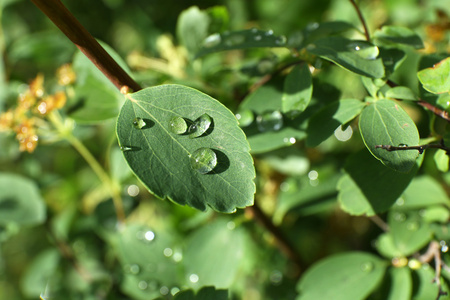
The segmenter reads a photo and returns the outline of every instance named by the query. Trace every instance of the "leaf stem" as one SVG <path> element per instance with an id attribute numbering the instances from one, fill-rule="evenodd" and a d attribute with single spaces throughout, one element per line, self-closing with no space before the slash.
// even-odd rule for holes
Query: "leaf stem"
<path id="1" fill-rule="evenodd" d="M 80 23 L 61 2 L 60 0 L 31 0 L 72 42 L 85 54 L 106 77 L 120 90 L 122 86 L 127 86 L 135 91 L 142 89 L 117 63 L 101 46 L 94 38 Z"/>
<path id="2" fill-rule="evenodd" d="M 415 146 L 401 145 L 397 146 L 387 145 L 375 145 L 375 148 L 380 148 L 389 151 L 393 151 L 412 150 L 418 150 L 420 155 L 425 150 L 430 148 L 441 149 L 445 151 L 450 154 L 450 148 L 445 146 L 442 140 L 440 144 L 428 144 Z"/>
<path id="3" fill-rule="evenodd" d="M 366 22 L 359 7 L 356 3 L 355 0 L 350 0 L 351 3 L 355 9 L 362 24 L 364 29 L 364 33 L 367 41 L 369 42 L 371 41 L 370 36 L 369 30 Z"/>

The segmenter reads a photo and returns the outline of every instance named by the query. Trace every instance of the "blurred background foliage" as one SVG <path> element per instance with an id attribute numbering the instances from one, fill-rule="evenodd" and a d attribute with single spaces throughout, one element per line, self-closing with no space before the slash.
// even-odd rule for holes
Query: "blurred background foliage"
<path id="1" fill-rule="evenodd" d="M 119 231 L 111 199 L 85 161 L 67 142 L 41 143 L 33 153 L 20 152 L 14 137 L 0 133 L 0 172 L 21 175 L 22 179 L 38 188 L 47 208 L 47 220 L 37 226 L 0 223 L 0 299 L 34 299 L 48 289 L 65 294 L 74 299 L 152 299 L 160 296 L 169 299 L 181 289 L 214 285 L 218 288 L 228 288 L 237 299 L 294 299 L 298 271 L 275 245 L 273 237 L 260 226 L 248 211 L 242 209 L 233 215 L 220 215 L 210 211 L 205 213 L 156 199 L 139 184 L 125 165 L 116 141 L 114 119 L 93 124 L 77 122 L 73 134 L 81 139 L 119 186 L 130 225 L 125 231 Z M 316 22 L 344 20 L 361 28 L 358 18 L 349 1 L 335 0 L 301 1 L 290 0 L 214 1 L 67 0 L 63 2 L 94 37 L 109 45 L 127 62 L 135 77 L 144 87 L 165 83 L 180 83 L 195 87 L 219 99 L 234 112 L 252 84 L 262 77 L 255 70 L 267 66 L 269 71 L 290 52 L 285 49 L 255 49 L 213 54 L 199 60 L 190 60 L 177 35 L 177 20 L 182 11 L 193 5 L 205 10 L 215 6 L 225 6 L 229 13 L 220 30 L 235 30 L 255 27 L 289 36 Z M 359 138 L 352 138 L 344 143 L 333 137 L 315 148 L 306 148 L 302 142 L 286 148 L 254 155 L 257 174 L 257 202 L 294 244 L 300 255 L 303 269 L 329 254 L 350 250 L 374 251 L 373 240 L 381 231 L 366 218 L 350 216 L 339 209 L 336 203 L 336 184 L 345 156 L 364 146 Z M 58 89 L 56 71 L 61 65 L 72 62 L 77 49 L 30 1 L 2 0 L 0 4 L 0 50 L 3 58 L 0 62 L 0 111 L 4 111 L 13 105 L 28 83 L 40 72 L 45 78 L 45 88 L 52 92 Z M 413 0 L 360 0 L 359 4 L 372 32 L 384 24 L 405 26 L 417 32 L 426 43 L 422 53 L 449 52 L 450 0 L 417 1 Z M 361 99 L 367 96 L 358 76 L 339 68 L 330 68 L 313 78 L 327 86 L 319 91 L 331 100 L 341 97 Z M 420 54 L 411 54 L 396 74 L 396 82 L 418 91 L 416 73 Z M 430 132 L 428 115 L 414 107 L 405 107 L 418 125 L 422 137 Z M 448 184 L 450 177 L 438 171 L 430 156 L 426 157 L 421 172 L 433 175 L 440 182 Z"/>

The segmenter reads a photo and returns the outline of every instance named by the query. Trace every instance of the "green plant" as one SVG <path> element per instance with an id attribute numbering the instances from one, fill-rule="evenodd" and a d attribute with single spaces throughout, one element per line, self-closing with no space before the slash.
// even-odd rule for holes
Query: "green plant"
<path id="1" fill-rule="evenodd" d="M 329 1 L 328 8 L 338 16 L 351 11 L 353 17 L 314 22 L 324 13 L 297 1 L 286 13 L 286 20 L 297 20 L 291 11 L 311 12 L 311 19 L 291 25 L 278 18 L 269 0 L 247 10 L 260 16 L 260 23 L 275 29 L 262 30 L 248 26 L 241 1 L 227 1 L 227 6 L 184 7 L 174 28 L 179 44 L 153 26 L 151 46 L 143 46 L 139 28 L 117 27 L 118 36 L 127 42 L 115 44 L 127 57 L 131 70 L 115 51 L 104 43 L 98 44 L 58 0 L 32 0 L 81 51 L 60 60 L 57 77 L 39 75 L 26 87 L 6 78 L 7 64 L 1 66 L 2 104 L 5 108 L 0 117 L 0 129 L 11 134 L 1 134 L 2 149 L 0 159 L 6 163 L 0 174 L 0 223 L 1 259 L 0 296 L 10 299 L 35 296 L 93 299 L 362 299 L 447 299 L 448 283 L 449 175 L 449 61 L 443 53 L 450 38 L 444 34 L 449 25 L 445 8 L 435 3 L 418 5 L 399 1 L 384 3 Z M 49 34 L 10 44 L 11 63 L 49 56 L 49 43 L 57 49 L 70 49 Z M 106 1 L 110 7 L 118 6 L 144 24 L 139 13 L 121 2 Z M 132 51 L 128 44 L 155 51 L 159 58 Z M 410 12 L 408 18 L 398 13 L 403 10 Z M 24 49 L 32 42 L 30 55 Z M 20 257 L 13 256 L 20 247 Z"/>

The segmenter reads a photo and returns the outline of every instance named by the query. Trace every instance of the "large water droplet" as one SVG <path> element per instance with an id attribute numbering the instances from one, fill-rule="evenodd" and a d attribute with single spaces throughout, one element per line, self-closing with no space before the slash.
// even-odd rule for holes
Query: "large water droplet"
<path id="1" fill-rule="evenodd" d="M 205 113 L 195 120 L 193 124 L 192 123 L 188 130 L 190 138 L 194 138 L 202 136 L 210 127 L 212 122 L 212 118 L 207 114 Z"/>
<path id="2" fill-rule="evenodd" d="M 184 118 L 178 116 L 174 116 L 174 117 L 170 119 L 169 124 L 169 130 L 173 133 L 180 135 L 185 133 L 187 131 L 188 127 L 186 122 Z"/>
<path id="3" fill-rule="evenodd" d="M 236 117 L 239 122 L 239 124 L 241 127 L 245 127 L 250 125 L 254 120 L 254 115 L 252 111 L 247 109 L 242 109 L 237 112 Z"/>
<path id="4" fill-rule="evenodd" d="M 361 270 L 364 272 L 371 272 L 374 268 L 374 263 L 372 262 L 366 262 L 362 264 L 361 265 Z"/>
<path id="5" fill-rule="evenodd" d="M 377 46 L 371 45 L 365 42 L 353 42 L 347 45 L 347 46 L 350 51 L 355 53 L 359 56 L 364 59 L 370 60 L 374 60 L 379 54 L 379 49 Z"/>
<path id="6" fill-rule="evenodd" d="M 203 46 L 207 48 L 210 48 L 216 46 L 221 43 L 221 38 L 220 34 L 216 33 L 207 37 L 204 41 Z"/>
<path id="7" fill-rule="evenodd" d="M 193 152 L 190 158 L 190 164 L 192 168 L 193 169 L 197 171 L 201 174 L 206 174 L 212 171 L 217 164 L 217 158 L 216 154 L 212 149 L 208 148 L 199 148 L 199 149 Z"/>
<path id="8" fill-rule="evenodd" d="M 146 125 L 145 121 L 141 118 L 138 117 L 133 120 L 133 126 L 138 129 L 141 129 L 146 126 Z"/>
<path id="9" fill-rule="evenodd" d="M 269 111 L 257 116 L 256 120 L 257 124 L 259 130 L 263 132 L 268 131 L 276 131 L 281 129 L 283 125 L 283 117 L 280 111 Z"/>

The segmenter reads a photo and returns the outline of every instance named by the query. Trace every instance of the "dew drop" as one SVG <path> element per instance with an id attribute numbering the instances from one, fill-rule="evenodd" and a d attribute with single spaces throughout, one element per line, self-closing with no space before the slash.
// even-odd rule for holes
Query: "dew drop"
<path id="1" fill-rule="evenodd" d="M 148 287 L 148 283 L 145 281 L 140 281 L 138 284 L 138 288 L 142 290 L 146 290 Z"/>
<path id="2" fill-rule="evenodd" d="M 133 126 L 137 129 L 141 129 L 146 126 L 146 125 L 145 121 L 141 118 L 138 117 L 133 120 Z"/>
<path id="3" fill-rule="evenodd" d="M 374 60 L 379 54 L 379 48 L 376 46 L 369 44 L 365 42 L 353 42 L 347 45 L 347 46 L 350 51 L 355 53 L 360 57 L 364 59 L 370 60 Z"/>
<path id="4" fill-rule="evenodd" d="M 120 146 L 120 150 L 123 151 L 123 152 L 132 150 L 132 148 L 127 146 Z"/>
<path id="5" fill-rule="evenodd" d="M 273 30 L 269 30 L 265 32 L 266 37 L 267 36 L 269 36 L 273 35 L 274 31 L 273 33 Z"/>
<path id="6" fill-rule="evenodd" d="M 221 38 L 220 34 L 216 33 L 207 37 L 204 41 L 203 46 L 207 48 L 210 48 L 216 46 L 221 43 Z"/>
<path id="7" fill-rule="evenodd" d="M 148 241 L 153 241 L 155 237 L 155 233 L 153 231 L 149 230 L 150 231 L 146 231 L 144 235 L 145 240 Z"/>
<path id="8" fill-rule="evenodd" d="M 256 120 L 258 128 L 261 132 L 270 131 L 276 131 L 281 129 L 283 125 L 283 116 L 280 111 L 274 110 L 276 111 L 269 111 L 257 116 Z"/>
<path id="9" fill-rule="evenodd" d="M 394 215 L 394 220 L 398 222 L 404 222 L 406 219 L 406 215 L 404 213 L 396 212 Z"/>
<path id="10" fill-rule="evenodd" d="M 196 274 L 192 274 L 189 276 L 189 280 L 193 283 L 197 283 L 199 280 L 199 276 Z"/>
<path id="11" fill-rule="evenodd" d="M 275 41 L 276 44 L 280 46 L 285 45 L 287 40 L 285 36 L 282 35 L 282 36 L 277 37 L 277 39 Z"/>
<path id="12" fill-rule="evenodd" d="M 372 262 L 366 262 L 362 264 L 361 265 L 361 270 L 364 272 L 371 272 L 374 268 L 374 263 Z"/>
<path id="13" fill-rule="evenodd" d="M 408 230 L 413 231 L 417 231 L 419 229 L 420 225 L 417 221 L 412 221 L 406 224 L 407 231 Z"/>
<path id="14" fill-rule="evenodd" d="M 257 33 L 258 31 L 258 29 L 256 28 L 252 28 L 251 31 L 253 33 Z"/>
<path id="15" fill-rule="evenodd" d="M 172 258 L 175 262 L 179 262 L 182 261 L 183 257 L 183 255 L 181 251 L 177 250 L 176 250 L 173 255 Z"/>
<path id="16" fill-rule="evenodd" d="M 162 286 L 160 289 L 160 293 L 163 295 L 167 295 L 169 292 L 169 288 L 165 286 Z"/>
<path id="17" fill-rule="evenodd" d="M 239 125 L 242 127 L 246 127 L 253 123 L 254 119 L 255 119 L 254 115 L 252 111 L 248 109 L 242 109 L 237 112 L 236 117 L 239 122 Z"/>
<path id="18" fill-rule="evenodd" d="M 139 274 L 140 270 L 140 269 L 139 265 L 135 264 L 133 264 L 129 266 L 129 271 L 130 273 L 135 275 L 138 274 Z"/>
<path id="19" fill-rule="evenodd" d="M 195 120 L 193 124 L 191 124 L 188 130 L 189 136 L 190 138 L 194 138 L 202 136 L 210 127 L 212 123 L 212 119 L 209 115 L 205 113 Z"/>
<path id="20" fill-rule="evenodd" d="M 133 184 L 131 185 L 129 185 L 127 189 L 127 194 L 132 197 L 136 197 L 139 193 L 140 191 L 138 186 Z"/>
<path id="21" fill-rule="evenodd" d="M 311 23 L 309 23 L 306 28 L 308 31 L 312 31 L 315 30 L 319 28 L 319 23 L 315 22 Z"/>
<path id="22" fill-rule="evenodd" d="M 231 34 L 227 36 L 224 42 L 226 46 L 230 47 L 237 46 L 245 42 L 245 36 L 240 34 Z"/>
<path id="23" fill-rule="evenodd" d="M 308 174 L 308 178 L 311 180 L 317 180 L 319 176 L 318 172 L 315 170 L 311 170 Z"/>
<path id="24" fill-rule="evenodd" d="M 216 167 L 217 163 L 217 157 L 215 152 L 211 149 L 202 147 L 193 152 L 190 158 L 190 162 L 191 168 L 197 171 L 201 174 L 206 174 L 210 172 Z"/>
<path id="25" fill-rule="evenodd" d="M 173 287 L 170 291 L 171 295 L 174 296 L 181 291 L 180 290 L 178 287 Z"/>
<path id="26" fill-rule="evenodd" d="M 227 227 L 230 231 L 231 230 L 235 229 L 236 225 L 234 221 L 230 221 L 227 223 Z"/>
<path id="27" fill-rule="evenodd" d="M 174 116 L 174 117 L 170 119 L 169 124 L 169 130 L 173 133 L 180 135 L 185 133 L 187 131 L 188 127 L 186 122 L 184 118 L 178 116 Z"/>
<path id="28" fill-rule="evenodd" d="M 282 278 L 283 280 L 283 275 L 280 271 L 276 270 L 275 270 L 271 272 L 270 276 L 270 280 L 273 285 L 277 285 L 281 284 Z"/>
<path id="29" fill-rule="evenodd" d="M 349 126 L 344 130 L 342 129 L 342 125 L 341 125 L 335 130 L 334 134 L 337 140 L 344 142 L 348 141 L 352 136 L 353 135 L 353 131 L 351 126 Z"/>
<path id="30" fill-rule="evenodd" d="M 260 35 L 256 35 L 254 38 L 255 41 L 261 41 L 262 40 L 262 36 Z"/>
<path id="31" fill-rule="evenodd" d="M 170 248 L 165 248 L 163 251 L 164 256 L 168 257 L 172 256 L 173 252 L 174 251 Z"/>

